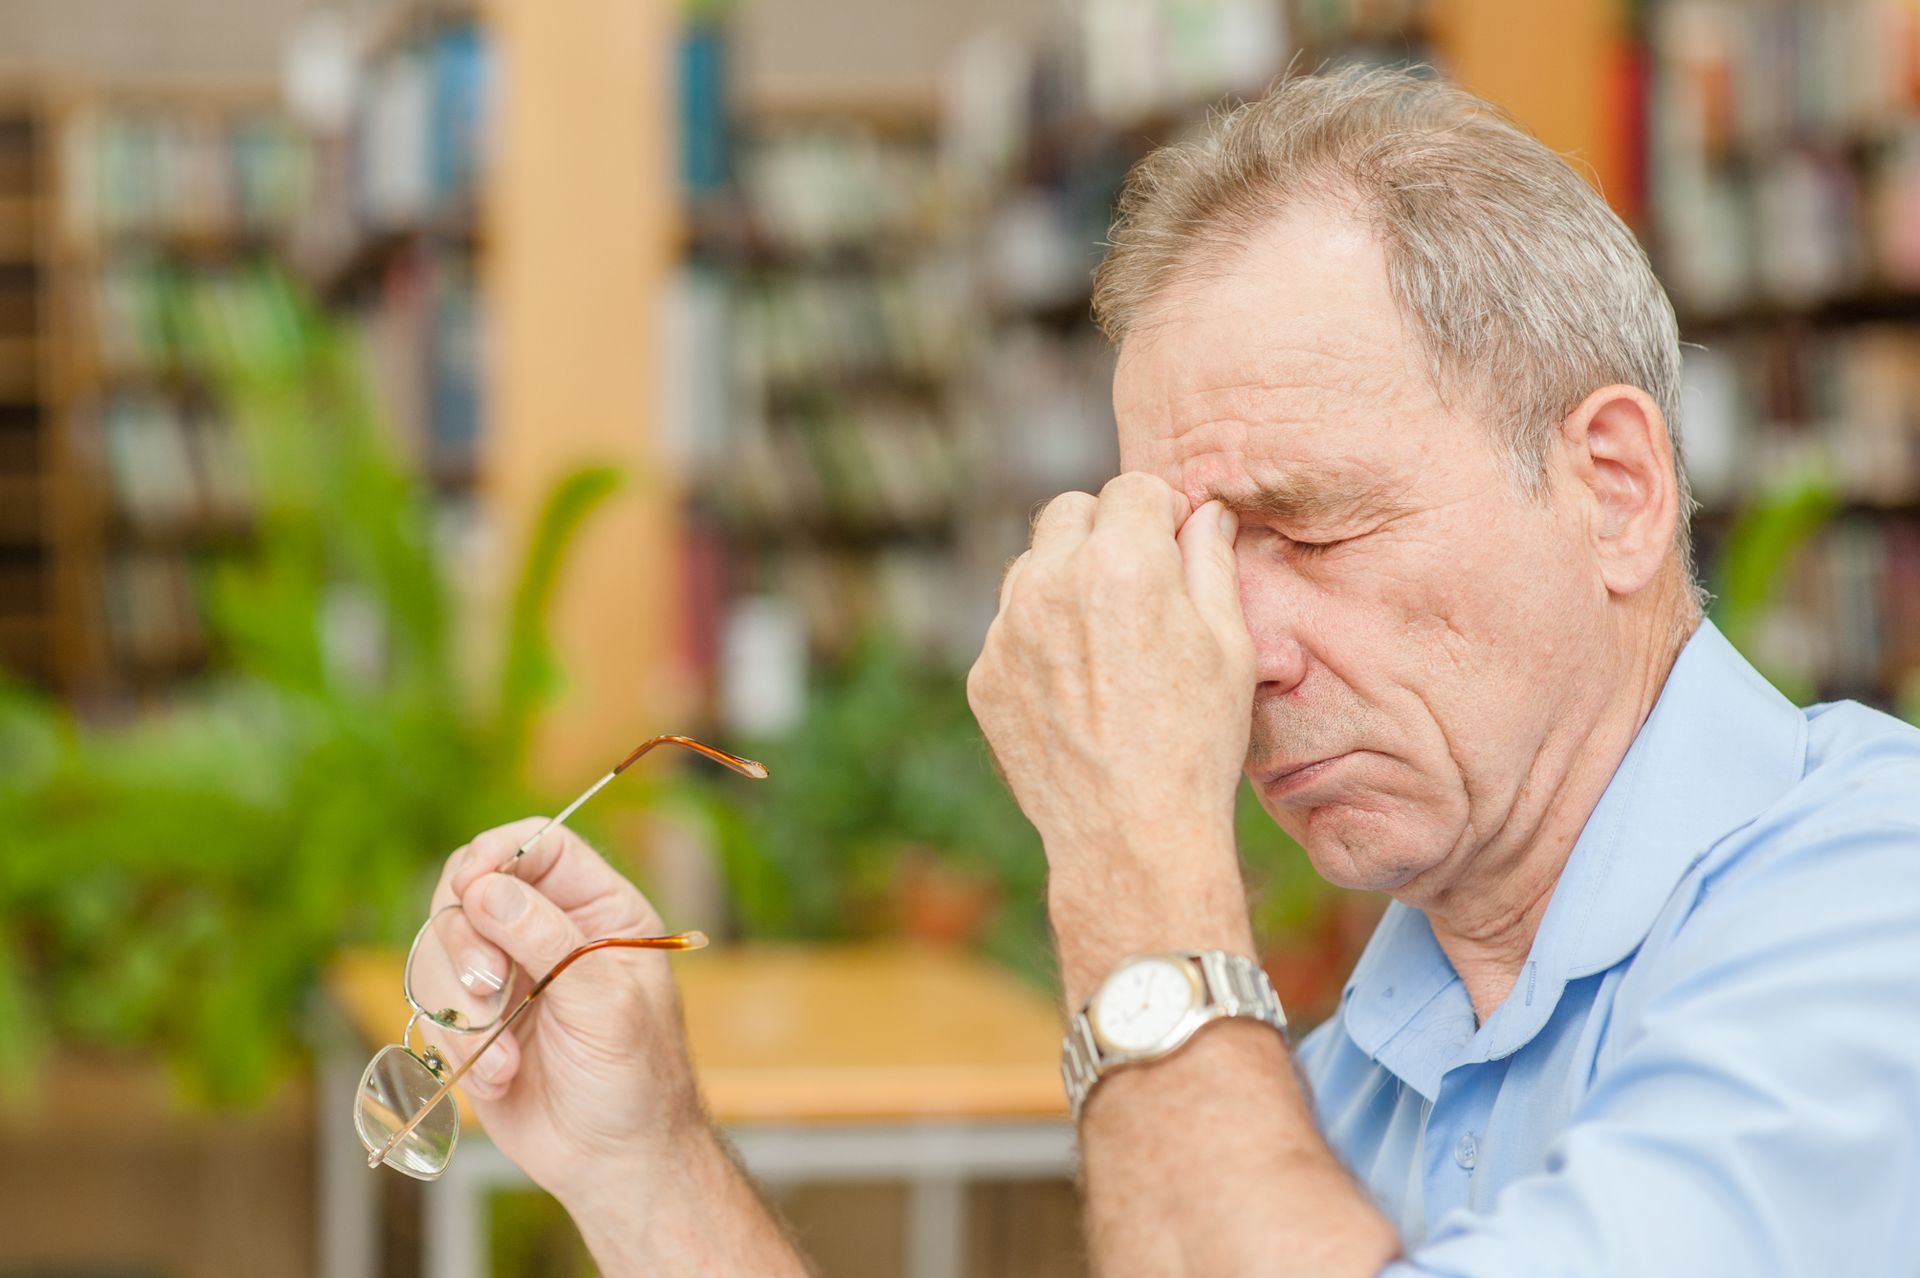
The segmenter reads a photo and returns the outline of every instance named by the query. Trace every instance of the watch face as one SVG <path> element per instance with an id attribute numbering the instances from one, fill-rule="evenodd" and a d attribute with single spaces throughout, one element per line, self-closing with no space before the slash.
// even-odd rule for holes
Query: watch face
<path id="1" fill-rule="evenodd" d="M 1141 1052 L 1162 1043 L 1197 1001 L 1197 985 L 1189 965 L 1173 959 L 1147 958 L 1131 962 L 1116 970 L 1101 987 L 1088 1013 L 1090 1025 L 1103 1047 L 1120 1052 Z"/>

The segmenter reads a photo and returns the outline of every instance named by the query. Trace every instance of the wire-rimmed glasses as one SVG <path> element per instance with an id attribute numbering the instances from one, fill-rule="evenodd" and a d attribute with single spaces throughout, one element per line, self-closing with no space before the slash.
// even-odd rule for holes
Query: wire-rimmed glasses
<path id="1" fill-rule="evenodd" d="M 511 959 L 480 934 L 457 903 L 436 910 L 412 941 L 403 976 L 403 994 L 412 1012 L 399 1042 L 380 1049 L 364 1072 L 355 1100 L 355 1128 L 369 1155 L 369 1169 L 385 1164 L 416 1179 L 433 1180 L 446 1170 L 458 1142 L 460 1121 L 453 1089 L 470 1068 L 564 970 L 589 953 L 616 948 L 679 951 L 705 947 L 708 937 L 697 931 L 654 937 L 615 937 L 592 941 L 565 955 L 508 1010 L 519 973 Z M 496 869 L 509 873 L 530 849 L 642 756 L 660 745 L 681 746 L 755 780 L 767 777 L 765 766 L 679 735 L 651 737 L 531 835 Z M 422 1051 L 413 1046 L 414 1030 L 422 1022 L 443 1033 L 486 1036 L 458 1067 L 453 1067 L 421 1031 Z"/>

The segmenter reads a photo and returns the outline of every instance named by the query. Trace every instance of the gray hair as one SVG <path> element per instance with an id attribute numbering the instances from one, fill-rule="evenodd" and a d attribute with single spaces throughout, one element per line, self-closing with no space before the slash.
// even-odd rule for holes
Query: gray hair
<path id="1" fill-rule="evenodd" d="M 1454 86 L 1390 69 L 1287 78 L 1265 97 L 1211 118 L 1195 136 L 1155 150 L 1131 170 L 1120 197 L 1108 255 L 1095 273 L 1093 312 L 1103 332 L 1117 344 L 1174 278 L 1243 244 L 1292 201 L 1317 200 L 1353 209 L 1383 243 L 1393 296 L 1422 342 L 1436 389 L 1458 394 L 1487 421 L 1522 491 L 1544 492 L 1548 449 L 1559 424 L 1593 389 L 1626 383 L 1646 391 L 1664 414 L 1673 445 L 1679 502 L 1676 548 L 1688 586 L 1694 581 L 1689 524 L 1694 504 L 1680 453 L 1681 357 L 1674 311 L 1633 233 L 1571 166 L 1490 104 Z"/>

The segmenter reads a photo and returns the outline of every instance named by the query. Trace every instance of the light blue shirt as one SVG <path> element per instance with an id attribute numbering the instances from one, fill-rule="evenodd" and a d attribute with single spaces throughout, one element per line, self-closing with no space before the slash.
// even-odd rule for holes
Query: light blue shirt
<path id="1" fill-rule="evenodd" d="M 1392 1278 L 1688 1275 L 1913 1275 L 1920 1272 L 1920 731 L 1851 702 L 1799 710 L 1772 689 L 1710 624 L 1701 626 L 1678 660 L 1660 698 L 1578 838 L 1511 995 L 1482 1026 L 1422 913 L 1392 904 L 1355 969 L 1338 1015 L 1304 1041 L 1299 1053 L 1325 1137 L 1401 1232 L 1407 1258 L 1384 1271 Z"/>

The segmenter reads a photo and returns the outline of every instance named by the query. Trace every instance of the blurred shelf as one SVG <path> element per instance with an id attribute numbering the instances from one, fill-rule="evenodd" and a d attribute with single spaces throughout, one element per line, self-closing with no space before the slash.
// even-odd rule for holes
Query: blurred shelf
<path id="1" fill-rule="evenodd" d="M 996 299 L 989 305 L 996 323 L 1028 322 L 1056 330 L 1070 330 L 1083 327 L 1090 331 L 1094 328 L 1090 277 L 1087 289 L 1064 292 L 1051 297 L 1026 299 L 1004 298 Z"/>
<path id="2" fill-rule="evenodd" d="M 145 549 L 186 551 L 239 549 L 250 545 L 258 533 L 258 526 L 252 521 L 195 518 L 161 523 L 139 523 L 117 519 L 107 527 L 108 540 L 111 545 Z"/>
<path id="3" fill-rule="evenodd" d="M 23 474 L 0 474 L 0 545 L 39 545 L 45 538 L 42 504 L 42 479 L 37 473 Z"/>
<path id="4" fill-rule="evenodd" d="M 935 232 L 896 229 L 866 238 L 805 246 L 778 243 L 756 232 L 735 230 L 715 231 L 694 228 L 681 245 L 684 255 L 695 264 L 732 267 L 781 275 L 809 274 L 826 275 L 856 274 L 909 266 L 924 255 Z"/>
<path id="5" fill-rule="evenodd" d="M 9 194 L 0 197 L 0 259 L 10 263 L 29 263 L 37 260 L 42 209 L 40 201 L 32 195 Z"/>
<path id="6" fill-rule="evenodd" d="M 89 367 L 77 364 L 80 374 L 107 394 L 126 393 L 154 394 L 169 398 L 204 398 L 210 391 L 209 375 L 206 371 L 182 364 L 165 365 L 113 364 Z"/>
<path id="7" fill-rule="evenodd" d="M 415 222 L 366 231 L 353 240 L 350 246 L 304 273 L 322 297 L 337 304 L 363 289 L 378 285 L 397 261 L 421 248 L 444 248 L 475 257 L 483 250 L 483 237 L 477 213 L 471 207 L 461 207 Z"/>
<path id="8" fill-rule="evenodd" d="M 50 654 L 46 622 L 39 616 L 16 616 L 0 613 L 0 670 L 44 679 L 51 674 Z"/>
<path id="9" fill-rule="evenodd" d="M 35 599 L 33 673 L 88 712 L 112 717 L 169 701 L 185 677 L 208 669 L 198 566 L 207 550 L 243 545 L 252 525 L 228 515 L 247 506 L 245 455 L 214 432 L 227 429 L 212 378 L 195 366 L 205 353 L 265 357 L 287 311 L 266 266 L 284 260 L 294 221 L 306 211 L 312 145 L 285 123 L 274 83 L 73 82 L 52 85 L 35 95 L 33 164 L 16 164 L 21 145 L 10 137 L 4 178 L 30 180 L 30 188 L 0 187 L 0 247 L 31 255 L 5 282 L 6 325 L 30 325 L 35 336 L 0 338 L 0 400 L 16 400 L 0 449 L 0 520 L 16 540 L 27 533 L 29 501 L 38 504 L 41 562 Z M 10 482 L 23 469 L 34 477 L 31 490 Z"/>
<path id="10" fill-rule="evenodd" d="M 283 253 L 288 233 L 285 228 L 263 227 L 152 227 L 125 226 L 104 229 L 62 241 L 62 251 L 84 268 L 93 269 L 111 260 L 129 256 L 150 256 L 195 265 L 220 265 L 274 257 Z"/>
<path id="11" fill-rule="evenodd" d="M 483 23 L 487 15 L 487 4 L 482 0 L 398 0 L 385 6 L 383 16 L 364 41 L 361 55 L 368 61 L 375 61 L 397 55 L 450 29 Z"/>
<path id="12" fill-rule="evenodd" d="M 423 468 L 423 476 L 431 487 L 444 494 L 468 492 L 476 488 L 481 481 L 481 466 L 479 456 L 470 454 L 456 457 L 451 456 L 429 459 Z"/>
<path id="13" fill-rule="evenodd" d="M 17 402 L 37 399 L 40 388 L 40 376 L 39 369 L 41 350 L 38 338 L 10 336 L 0 338 L 0 399 Z"/>
<path id="14" fill-rule="evenodd" d="M 1682 337 L 1798 323 L 1812 327 L 1851 326 L 1879 323 L 1920 323 L 1920 287 L 1862 290 L 1803 302 L 1759 301 L 1718 311 L 1690 310 L 1679 314 Z"/>
<path id="15" fill-rule="evenodd" d="M 802 91 L 762 90 L 736 108 L 733 124 L 736 132 L 745 138 L 812 129 L 840 132 L 850 127 L 901 140 L 925 142 L 934 138 L 944 109 L 936 93 L 908 92 L 877 93 L 872 91 L 839 92 L 817 89 Z"/>
<path id="16" fill-rule="evenodd" d="M 854 397 L 905 398 L 924 403 L 943 401 L 951 392 L 955 371 L 908 368 L 881 364 L 849 369 L 825 369 L 801 375 L 775 375 L 760 380 L 755 386 L 771 415 L 838 403 Z"/>
<path id="17" fill-rule="evenodd" d="M 953 540 L 960 523 L 956 512 L 943 511 L 909 519 L 861 519 L 824 515 L 762 520 L 727 517 L 712 519 L 712 526 L 730 541 L 747 550 L 761 552 L 814 547 L 855 551 L 875 551 L 902 545 L 940 546 Z"/>
<path id="18" fill-rule="evenodd" d="M 1837 520 L 1846 518 L 1895 520 L 1920 519 L 1920 494 L 1912 497 L 1887 501 L 1861 498 L 1845 498 L 1835 507 L 1832 517 Z M 1729 524 L 1742 515 L 1758 494 L 1746 499 L 1702 505 L 1693 515 L 1695 523 L 1711 525 Z"/>

